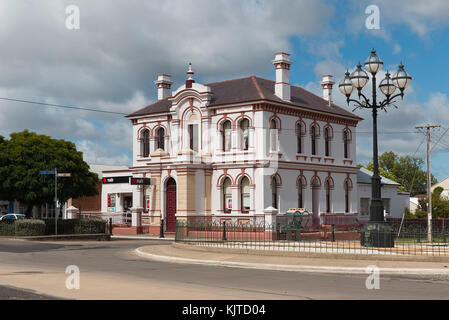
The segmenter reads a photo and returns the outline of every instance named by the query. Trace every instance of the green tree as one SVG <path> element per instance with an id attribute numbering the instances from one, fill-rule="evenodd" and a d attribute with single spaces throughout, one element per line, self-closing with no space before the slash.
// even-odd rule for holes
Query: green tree
<path id="1" fill-rule="evenodd" d="M 73 198 L 98 194 L 97 188 L 98 178 L 97 174 L 90 172 L 88 164 L 84 162 L 82 152 L 77 151 L 74 143 L 63 140 L 53 139 L 47 136 L 26 131 L 11 134 L 9 139 L 0 139 L 0 199 L 13 201 L 17 200 L 27 205 L 26 215 L 30 217 L 32 207 L 48 203 L 53 203 L 55 194 L 54 185 L 54 175 L 40 175 L 39 171 L 56 169 L 60 172 L 71 173 L 71 178 L 58 178 L 58 198 L 61 203 L 66 202 L 69 198 Z"/>
<path id="2" fill-rule="evenodd" d="M 449 218 L 449 200 L 445 197 L 441 195 L 444 189 L 442 187 L 438 187 L 433 190 L 431 195 L 432 203 L 432 218 Z M 419 202 L 420 206 L 420 209 L 416 217 L 423 218 L 427 218 L 427 197 L 425 199 Z"/>
<path id="3" fill-rule="evenodd" d="M 408 156 L 399 156 L 390 150 L 389 152 L 385 152 L 379 156 L 379 174 L 391 180 L 398 182 L 403 188 L 401 191 L 409 191 L 413 197 L 416 194 L 421 194 L 426 193 L 427 184 L 426 175 L 426 170 L 423 169 L 424 161 L 419 158 Z M 436 179 L 432 174 L 431 179 L 431 185 L 437 183 Z M 373 163 L 371 162 L 365 167 L 372 171 Z"/>

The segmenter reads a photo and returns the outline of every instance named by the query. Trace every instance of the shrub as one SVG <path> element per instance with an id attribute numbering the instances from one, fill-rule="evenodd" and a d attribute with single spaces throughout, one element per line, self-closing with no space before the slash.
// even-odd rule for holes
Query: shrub
<path id="1" fill-rule="evenodd" d="M 74 232 L 77 234 L 94 234 L 105 233 L 106 231 L 106 223 L 104 220 L 98 219 L 79 219 L 75 224 L 74 228 Z"/>
<path id="2" fill-rule="evenodd" d="M 0 235 L 9 236 L 14 236 L 15 234 L 15 229 L 14 220 L 8 220 L 4 221 L 0 221 Z"/>
<path id="3" fill-rule="evenodd" d="M 45 233 L 45 222 L 41 220 L 27 219 L 23 219 L 25 220 L 16 220 L 14 224 L 15 226 L 15 235 L 18 236 L 35 236 L 44 235 Z"/>

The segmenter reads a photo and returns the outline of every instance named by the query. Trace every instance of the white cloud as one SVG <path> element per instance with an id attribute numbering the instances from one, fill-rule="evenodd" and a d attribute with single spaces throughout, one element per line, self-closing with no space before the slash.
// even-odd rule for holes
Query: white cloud
<path id="1" fill-rule="evenodd" d="M 155 77 L 160 72 L 173 74 L 174 88 L 184 82 L 187 63 L 192 61 L 198 81 L 206 82 L 257 73 L 266 74 L 273 71 L 271 63 L 274 52 L 291 49 L 290 38 L 318 34 L 326 24 L 333 12 L 333 7 L 321 1 L 295 0 L 276 1 L 266 0 L 221 0 L 217 1 L 197 0 L 147 1 L 133 0 L 126 1 L 108 0 L 16 1 L 0 1 L 0 17 L 2 24 L 0 40 L 4 45 L 0 51 L 0 96 L 5 97 L 95 108 L 127 113 L 140 109 L 156 99 Z M 131 147 L 131 123 L 121 116 L 55 109 L 39 106 L 0 101 L 0 133 L 6 136 L 11 132 L 28 129 L 59 138 L 84 142 L 80 144 L 89 160 L 129 163 L 129 157 L 120 155 L 120 149 L 127 155 Z M 68 30 L 65 26 L 65 9 L 70 3 L 80 7 L 80 30 Z M 118 154 L 105 157 L 101 145 L 117 146 Z"/>

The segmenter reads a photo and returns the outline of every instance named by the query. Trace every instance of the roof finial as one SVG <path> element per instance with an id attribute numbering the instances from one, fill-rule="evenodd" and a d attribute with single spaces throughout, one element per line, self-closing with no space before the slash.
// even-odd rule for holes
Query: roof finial
<path id="1" fill-rule="evenodd" d="M 193 73 L 192 68 L 192 64 L 193 63 L 189 62 L 189 68 L 187 73 L 188 79 L 186 80 L 193 80 L 194 71 Z"/>

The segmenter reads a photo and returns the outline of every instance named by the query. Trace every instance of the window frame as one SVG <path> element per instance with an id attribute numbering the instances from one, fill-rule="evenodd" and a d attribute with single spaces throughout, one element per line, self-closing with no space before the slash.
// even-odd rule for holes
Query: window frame
<path id="1" fill-rule="evenodd" d="M 251 200 L 250 183 L 250 181 L 248 177 L 244 176 L 240 182 L 240 190 L 241 208 L 241 212 L 244 213 L 249 213 L 249 212 L 251 209 L 251 203 L 247 209 L 245 209 L 244 203 L 244 199 L 247 198 L 249 199 L 249 204 Z M 244 193 L 244 184 L 243 186 L 244 181 L 247 181 L 248 187 L 248 193 Z"/>

